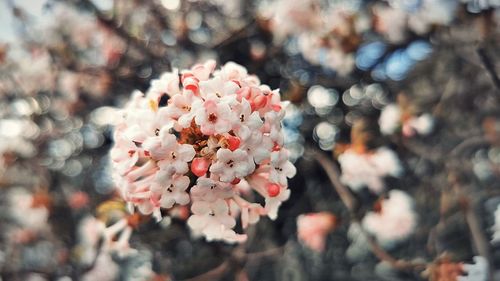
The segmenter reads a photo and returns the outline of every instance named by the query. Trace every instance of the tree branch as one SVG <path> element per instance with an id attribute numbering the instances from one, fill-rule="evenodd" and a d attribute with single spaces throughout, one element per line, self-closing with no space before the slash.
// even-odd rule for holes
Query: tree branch
<path id="1" fill-rule="evenodd" d="M 486 69 L 490 76 L 499 94 L 500 94 L 500 78 L 499 78 L 494 65 L 489 58 L 484 47 L 479 47 L 477 50 L 477 54 L 478 54 L 482 63 Z"/>
<path id="2" fill-rule="evenodd" d="M 334 188 L 338 193 L 340 198 L 350 213 L 352 218 L 352 224 L 356 224 L 360 226 L 359 228 L 366 237 L 367 237 L 370 248 L 372 252 L 379 260 L 387 262 L 395 268 L 404 271 L 410 271 L 418 269 L 425 269 L 428 265 L 424 263 L 417 263 L 395 258 L 383 249 L 372 236 L 368 234 L 360 224 L 360 220 L 355 211 L 355 207 L 357 204 L 356 200 L 347 187 L 342 184 L 339 179 L 339 172 L 332 160 L 324 156 L 322 152 L 315 149 L 311 149 L 311 154 L 322 167 L 331 181 Z"/>

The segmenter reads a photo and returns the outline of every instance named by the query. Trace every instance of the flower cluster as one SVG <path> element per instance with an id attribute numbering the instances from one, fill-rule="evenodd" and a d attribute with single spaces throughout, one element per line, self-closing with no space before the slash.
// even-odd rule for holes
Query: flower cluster
<path id="1" fill-rule="evenodd" d="M 416 1 L 394 0 L 387 0 L 389 5 L 380 4 L 373 7 L 373 11 L 375 20 L 374 29 L 383 35 L 389 42 L 400 43 L 408 38 L 410 31 L 419 34 L 425 34 L 431 31 L 432 27 L 438 25 L 449 25 L 454 18 L 458 5 L 457 1 L 451 0 L 422 0 Z"/>
<path id="2" fill-rule="evenodd" d="M 322 66 L 336 71 L 342 75 L 346 75 L 350 73 L 354 66 L 354 52 L 361 41 L 360 34 L 368 28 L 369 21 L 365 18 L 356 14 L 358 8 L 354 1 L 339 1 L 339 3 L 326 7 L 322 7 L 322 1 L 312 0 L 303 0 L 290 2 L 281 0 L 274 3 L 275 6 L 273 10 L 276 11 L 271 17 L 271 29 L 277 39 L 281 40 L 287 36 L 291 35 L 296 38 L 300 52 L 306 60 L 313 64 Z"/>
<path id="3" fill-rule="evenodd" d="M 394 133 L 400 129 L 403 135 L 407 137 L 415 136 L 415 134 L 422 135 L 428 135 L 432 130 L 434 126 L 434 120 L 432 116 L 428 113 L 418 116 L 414 116 L 410 115 L 405 112 L 396 104 L 388 104 L 382 111 L 379 120 L 380 129 L 381 133 L 385 135 L 389 135 Z"/>
<path id="4" fill-rule="evenodd" d="M 300 241 L 315 251 L 320 252 L 324 251 L 326 243 L 327 234 L 331 232 L 335 227 L 337 223 L 336 217 L 332 214 L 328 212 L 319 212 L 317 213 L 311 213 L 300 215 L 297 219 L 297 234 Z"/>
<path id="5" fill-rule="evenodd" d="M 417 216 L 413 208 L 414 202 L 411 196 L 404 192 L 399 190 L 391 190 L 388 195 L 388 198 L 378 202 L 374 211 L 366 214 L 362 222 L 363 227 L 371 234 L 375 236 L 382 245 L 387 247 L 392 245 L 394 243 L 405 239 L 412 234 L 416 227 Z"/>
<path id="6" fill-rule="evenodd" d="M 380 147 L 374 151 L 364 152 L 359 152 L 353 148 L 348 149 L 337 158 L 339 162 L 342 170 L 341 181 L 357 192 L 365 186 L 374 193 L 380 193 L 385 189 L 383 178 L 387 176 L 392 176 L 397 177 L 401 175 L 403 171 L 401 164 L 396 154 L 391 150 L 385 147 Z"/>
<path id="7" fill-rule="evenodd" d="M 39 234 L 47 230 L 47 223 L 49 216 L 49 199 L 44 193 L 37 194 L 20 187 L 13 187 L 10 191 L 7 196 L 9 211 L 9 213 L 12 219 L 18 226 L 14 232 L 10 233 L 15 241 L 24 242 Z"/>
<path id="8" fill-rule="evenodd" d="M 144 259 L 140 264 L 134 264 L 134 271 L 127 280 L 152 280 L 155 274 L 152 269 L 152 265 L 150 260 L 150 254 L 146 251 L 140 251 L 130 248 L 129 239 L 132 233 L 132 226 L 137 218 L 136 214 L 128 217 L 124 217 L 115 222 L 108 227 L 105 226 L 104 222 L 92 216 L 87 216 L 80 221 L 78 229 L 78 244 L 77 251 L 81 265 L 92 268 L 82 276 L 82 280 L 98 280 L 109 281 L 116 280 L 120 272 L 126 271 L 126 261 L 131 264 L 133 259 Z M 122 262 L 115 261 L 117 259 Z"/>
<path id="9" fill-rule="evenodd" d="M 124 200 L 144 214 L 151 214 L 158 219 L 175 206 L 190 204 L 192 213 L 188 220 L 188 224 L 195 234 L 201 234 L 209 240 L 243 241 L 247 236 L 235 233 L 236 217 L 240 213 L 243 227 L 258 221 L 260 216 L 267 215 L 272 219 L 276 218 L 278 207 L 290 196 L 287 180 L 295 175 L 296 169 L 288 159 L 288 152 L 283 146 L 284 141 L 280 122 L 284 115 L 284 107 L 278 90 L 272 90 L 266 85 L 261 85 L 257 77 L 248 74 L 244 67 L 230 62 L 215 71 L 215 61 L 196 65 L 189 70 L 168 72 L 152 82 L 151 87 L 145 95 L 136 91 L 117 119 L 114 136 L 115 144 L 111 151 L 115 181 Z M 265 199 L 265 206 L 243 199 L 252 197 L 252 189 Z"/>

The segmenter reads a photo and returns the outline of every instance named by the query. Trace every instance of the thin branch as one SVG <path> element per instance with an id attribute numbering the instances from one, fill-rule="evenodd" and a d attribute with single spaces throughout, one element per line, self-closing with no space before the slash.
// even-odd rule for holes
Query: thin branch
<path id="1" fill-rule="evenodd" d="M 330 159 L 325 156 L 319 151 L 313 150 L 312 154 L 315 159 L 322 167 L 325 171 L 332 184 L 342 201 L 345 205 L 351 214 L 355 215 L 356 200 L 352 194 L 349 189 L 340 182 L 339 172 L 334 163 Z"/>
<path id="2" fill-rule="evenodd" d="M 492 142 L 491 141 L 487 136 L 483 135 L 479 135 L 477 136 L 473 136 L 468 138 L 464 140 L 452 149 L 450 153 L 450 156 L 454 157 L 458 157 L 465 153 L 468 148 L 479 146 L 484 146 L 488 145 Z"/>
<path id="3" fill-rule="evenodd" d="M 477 254 L 483 257 L 488 261 L 489 267 L 491 269 L 492 262 L 489 242 L 486 237 L 483 231 L 479 222 L 479 219 L 475 211 L 475 207 L 473 201 L 465 194 L 467 194 L 463 187 L 459 183 L 455 176 L 450 176 L 449 179 L 453 187 L 453 189 L 461 199 L 461 206 L 465 216 L 465 220 L 471 234 L 474 247 L 477 252 Z M 490 277 L 493 272 L 489 272 Z"/>
<path id="4" fill-rule="evenodd" d="M 494 65 L 488 56 L 484 47 L 480 47 L 476 50 L 479 56 L 482 63 L 486 69 L 490 76 L 495 86 L 499 92 L 497 93 L 500 93 L 500 79 L 497 73 Z"/>
<path id="5" fill-rule="evenodd" d="M 358 225 L 364 236 L 366 236 L 372 252 L 379 260 L 387 262 L 396 269 L 407 271 L 426 268 L 428 264 L 422 263 L 417 263 L 395 258 L 383 249 L 374 238 L 369 235 L 360 224 L 360 221 L 355 212 L 356 201 L 354 197 L 350 192 L 347 187 L 342 184 L 339 179 L 339 172 L 332 160 L 323 155 L 323 153 L 315 149 L 311 149 L 311 154 L 322 167 L 331 181 L 334 188 L 338 193 L 340 198 L 350 213 L 352 218 L 352 225 Z"/>
<path id="6" fill-rule="evenodd" d="M 446 84 L 444 88 L 443 94 L 440 97 L 439 101 L 436 105 L 433 110 L 433 114 L 434 116 L 438 116 L 442 114 L 443 112 L 443 108 L 445 108 L 445 102 L 455 93 L 457 86 L 458 80 L 453 77 L 451 77 Z"/>
<path id="7" fill-rule="evenodd" d="M 248 253 L 246 254 L 246 258 L 248 262 L 252 262 L 259 259 L 266 258 L 271 258 L 279 256 L 283 254 L 284 248 L 282 247 L 278 247 L 276 248 L 275 248 L 267 250 L 260 252 L 252 253 Z"/>
<path id="8" fill-rule="evenodd" d="M 230 33 L 227 37 L 211 46 L 211 49 L 218 49 L 227 45 L 240 39 L 247 34 L 250 30 L 250 29 L 254 27 L 255 21 L 250 21 L 250 22 L 246 24 L 240 28 Z"/>
<path id="9" fill-rule="evenodd" d="M 231 254 L 227 260 L 223 262 L 218 266 L 206 272 L 194 277 L 184 280 L 187 281 L 191 281 L 218 280 L 234 265 L 242 269 L 244 263 L 252 263 L 264 258 L 273 258 L 278 257 L 282 255 L 284 250 L 283 247 L 279 247 L 259 252 L 251 253 L 245 253 L 244 244 L 242 244 L 232 250 Z"/>
<path id="10" fill-rule="evenodd" d="M 229 261 L 225 261 L 215 268 L 207 272 L 189 279 L 185 279 L 185 281 L 208 281 L 217 280 L 229 269 L 229 265 L 230 265 Z"/>
<path id="11" fill-rule="evenodd" d="M 489 243 L 481 228 L 477 214 L 474 211 L 474 207 L 469 201 L 469 204 L 465 204 L 463 208 L 465 214 L 465 218 L 470 230 L 473 240 L 475 247 L 480 255 L 484 257 L 491 263 L 491 256 L 489 247 Z"/>
<path id="12" fill-rule="evenodd" d="M 486 258 L 491 268 L 492 262 L 489 242 L 485 234 L 482 229 L 478 216 L 475 211 L 475 202 L 469 197 L 467 192 L 459 182 L 458 178 L 453 170 L 457 166 L 449 165 L 450 173 L 448 179 L 453 189 L 460 198 L 462 210 L 465 216 L 465 220 L 469 228 L 474 246 L 478 254 Z M 493 141 L 485 135 L 471 137 L 466 139 L 457 145 L 449 154 L 454 157 L 459 157 L 466 153 L 468 149 L 476 147 L 490 145 Z"/>

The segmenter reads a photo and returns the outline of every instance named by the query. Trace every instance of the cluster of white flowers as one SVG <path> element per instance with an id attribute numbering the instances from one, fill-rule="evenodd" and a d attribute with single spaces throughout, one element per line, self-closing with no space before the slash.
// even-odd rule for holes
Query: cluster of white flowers
<path id="1" fill-rule="evenodd" d="M 397 177 L 401 175 L 403 171 L 401 164 L 396 154 L 391 150 L 385 147 L 381 147 L 373 151 L 361 153 L 352 148 L 349 149 L 337 157 L 342 169 L 341 181 L 354 190 L 357 191 L 366 186 L 374 193 L 381 193 L 385 187 L 383 179 L 386 176 L 392 176 Z"/>
<path id="2" fill-rule="evenodd" d="M 315 0 L 308 0 L 292 1 L 280 0 L 273 3 L 273 9 L 269 9 L 266 5 L 266 11 L 271 10 L 276 11 L 271 15 L 266 15 L 271 17 L 271 28 L 273 33 L 279 42 L 288 36 L 296 37 L 299 50 L 303 57 L 311 63 L 332 69 L 343 75 L 349 74 L 352 70 L 354 66 L 354 56 L 353 52 L 357 46 L 358 42 L 358 35 L 369 27 L 369 20 L 361 15 L 356 13 L 358 1 L 338 1 L 339 3 L 328 5 L 328 7 L 323 7 L 321 1 Z"/>
<path id="3" fill-rule="evenodd" d="M 366 231 L 375 236 L 381 245 L 385 247 L 389 247 L 395 243 L 405 239 L 414 232 L 416 225 L 417 215 L 414 210 L 414 202 L 411 196 L 404 192 L 399 190 L 391 190 L 388 195 L 389 197 L 381 201 L 376 211 L 367 213 L 363 219 L 362 224 Z"/>
<path id="4" fill-rule="evenodd" d="M 410 137 L 416 134 L 423 135 L 427 135 L 433 131 L 434 125 L 434 121 L 433 116 L 427 113 L 419 116 L 405 116 L 400 107 L 396 104 L 388 104 L 382 111 L 379 120 L 379 124 L 381 133 L 385 135 L 390 135 L 394 133 L 400 129 L 404 136 Z"/>
<path id="5" fill-rule="evenodd" d="M 98 20 L 90 14 L 83 13 L 70 5 L 61 2 L 55 3 L 45 12 L 50 15 L 40 18 L 35 32 L 44 32 L 45 34 L 41 40 L 46 44 L 50 46 L 61 43 L 62 41 L 71 42 L 73 48 L 83 53 L 82 57 L 85 63 L 96 65 L 104 66 L 111 63 L 115 63 L 117 59 L 125 49 L 125 43 L 104 26 L 100 25 Z"/>
<path id="6" fill-rule="evenodd" d="M 40 232 L 47 229 L 47 223 L 49 216 L 49 211 L 47 206 L 43 204 L 45 202 L 38 202 L 36 195 L 25 189 L 20 187 L 13 187 L 9 192 L 7 197 L 9 205 L 9 214 L 19 227 L 35 232 Z"/>
<path id="7" fill-rule="evenodd" d="M 0 164 L 2 161 L 2 155 L 5 153 L 14 153 L 22 157 L 27 157 L 25 158 L 33 157 L 37 151 L 33 144 L 33 140 L 39 135 L 39 129 L 37 125 L 28 118 L 7 118 L 0 120 Z"/>
<path id="8" fill-rule="evenodd" d="M 138 251 L 130 247 L 129 240 L 132 233 L 132 228 L 126 218 L 122 218 L 107 228 L 102 221 L 91 216 L 88 216 L 81 220 L 78 229 L 78 247 L 80 255 L 80 263 L 85 266 L 92 266 L 92 269 L 88 271 L 82 276 L 82 280 L 96 280 L 109 281 L 116 280 L 119 274 L 121 269 L 119 264 L 113 260 L 113 254 L 120 258 L 129 258 L 140 255 Z M 143 264 L 140 268 L 135 268 L 135 277 L 130 280 L 151 280 L 155 273 L 153 272 L 151 262 Z"/>
<path id="9" fill-rule="evenodd" d="M 424 34 L 430 31 L 433 25 L 448 25 L 454 19 L 455 13 L 458 3 L 456 0 L 416 0 L 412 1 L 404 0 L 386 0 L 390 5 L 379 4 L 374 6 L 373 11 L 375 18 L 375 30 L 384 35 L 388 41 L 396 43 L 404 41 L 408 35 L 408 30 L 419 34 Z"/>
<path id="10" fill-rule="evenodd" d="M 187 70 L 164 73 L 158 80 L 154 80 L 146 95 L 135 91 L 130 101 L 121 112 L 116 124 L 114 136 L 115 144 L 111 151 L 115 181 L 124 199 L 143 214 L 151 214 L 159 220 L 163 215 L 160 210 L 191 203 L 192 214 L 188 220 L 188 224 L 195 234 L 203 234 L 208 240 L 243 241 L 247 236 L 235 233 L 236 217 L 239 211 L 243 226 L 257 222 L 260 215 L 267 215 L 272 219 L 276 218 L 278 208 L 289 196 L 287 180 L 295 175 L 296 169 L 288 159 L 288 151 L 284 148 L 280 122 L 284 115 L 284 107 L 278 90 L 272 90 L 266 85 L 261 85 L 257 77 L 248 74 L 244 67 L 230 62 L 215 72 L 215 61 L 208 61 Z M 243 195 L 250 187 L 265 199 L 265 206 L 245 200 Z"/>

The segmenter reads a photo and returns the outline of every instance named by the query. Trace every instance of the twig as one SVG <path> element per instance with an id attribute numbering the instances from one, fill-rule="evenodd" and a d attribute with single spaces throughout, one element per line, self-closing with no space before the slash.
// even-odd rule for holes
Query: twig
<path id="1" fill-rule="evenodd" d="M 388 263 L 395 268 L 400 270 L 407 271 L 418 269 L 425 269 L 428 265 L 424 263 L 417 263 L 395 258 L 392 256 L 381 247 L 374 238 L 369 235 L 360 224 L 360 219 L 356 216 L 355 211 L 356 202 L 354 197 L 350 192 L 347 187 L 342 184 L 339 179 L 339 171 L 335 168 L 335 164 L 321 152 L 315 149 L 311 149 L 311 154 L 323 168 L 332 183 L 340 198 L 350 213 L 352 218 L 352 223 L 353 225 L 357 224 L 362 232 L 364 236 L 366 236 L 372 252 L 377 258 Z"/>
<path id="2" fill-rule="evenodd" d="M 491 256 L 489 247 L 489 243 L 486 238 L 483 232 L 479 223 L 478 217 L 474 211 L 474 207 L 471 202 L 470 204 L 464 204 L 463 210 L 465 214 L 465 218 L 470 230 L 474 243 L 479 255 L 484 257 L 491 262 Z"/>
<path id="3" fill-rule="evenodd" d="M 437 116 L 441 114 L 444 106 L 444 103 L 454 94 L 457 87 L 457 85 L 458 81 L 453 77 L 451 77 L 446 84 L 443 93 L 440 97 L 439 101 L 436 105 L 433 110 L 433 115 Z"/>
<path id="4" fill-rule="evenodd" d="M 466 193 L 463 188 L 458 182 L 455 176 L 451 175 L 449 178 L 454 190 L 461 199 L 461 206 L 465 216 L 465 220 L 467 224 L 472 237 L 473 244 L 477 254 L 483 257 L 488 261 L 489 267 L 491 270 L 492 261 L 490 252 L 489 243 L 485 235 L 482 230 L 478 217 L 474 210 L 475 206 L 471 199 L 466 196 Z M 492 272 L 489 272 L 490 277 Z"/>
<path id="5" fill-rule="evenodd" d="M 218 49 L 227 45 L 239 39 L 243 36 L 254 26 L 255 22 L 256 21 L 250 21 L 250 22 L 241 27 L 241 28 L 234 31 L 230 33 L 227 37 L 220 41 L 212 45 L 211 49 Z"/>
<path id="6" fill-rule="evenodd" d="M 207 281 L 218 280 L 229 268 L 229 261 L 225 261 L 215 268 L 207 272 L 189 279 L 185 279 L 185 281 Z"/>
<path id="7" fill-rule="evenodd" d="M 260 252 L 250 253 L 245 253 L 244 246 L 243 244 L 233 249 L 228 259 L 213 269 L 192 278 L 187 279 L 184 281 L 192 281 L 217 280 L 221 278 L 227 271 L 231 269 L 232 265 L 239 265 L 238 268 L 243 268 L 243 264 L 248 263 L 254 262 L 260 259 L 265 258 L 270 258 L 280 256 L 283 252 L 283 247 L 279 247 Z"/>
<path id="8" fill-rule="evenodd" d="M 490 144 L 491 140 L 489 140 L 487 136 L 483 135 L 479 135 L 477 136 L 473 136 L 468 138 L 464 140 L 456 146 L 450 151 L 450 156 L 454 157 L 458 157 L 462 155 L 468 148 L 478 146 L 485 146 Z"/>
<path id="9" fill-rule="evenodd" d="M 262 258 L 269 258 L 278 256 L 282 254 L 284 250 L 284 248 L 282 247 L 278 247 L 276 248 L 270 249 L 265 251 L 253 253 L 247 253 L 246 256 L 247 262 L 252 262 Z"/>
<path id="10" fill-rule="evenodd" d="M 454 166 L 450 165 L 448 166 L 451 171 L 448 179 L 453 189 L 459 197 L 461 201 L 461 206 L 465 216 L 465 220 L 469 228 L 474 246 L 478 254 L 484 257 L 488 262 L 491 269 L 492 262 L 489 242 L 480 225 L 478 216 L 475 211 L 475 204 L 472 199 L 471 200 L 460 183 L 453 169 Z M 484 146 L 489 145 L 492 141 L 485 135 L 471 137 L 466 139 L 457 145 L 450 153 L 451 156 L 456 157 L 461 157 L 470 147 Z"/>
<path id="11" fill-rule="evenodd" d="M 339 172 L 334 163 L 320 152 L 312 149 L 312 154 L 315 159 L 322 167 L 325 171 L 332 184 L 342 201 L 345 205 L 351 214 L 354 215 L 356 211 L 355 212 L 356 204 L 356 200 L 347 187 L 342 184 L 339 177 Z"/>
<path id="12" fill-rule="evenodd" d="M 494 65 L 489 58 L 484 47 L 480 47 L 476 50 L 480 58 L 482 63 L 486 69 L 490 76 L 495 86 L 499 92 L 497 93 L 500 93 L 500 79 L 497 74 Z"/>

